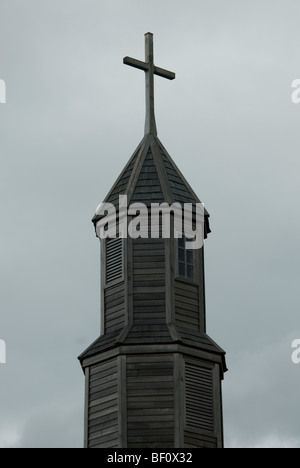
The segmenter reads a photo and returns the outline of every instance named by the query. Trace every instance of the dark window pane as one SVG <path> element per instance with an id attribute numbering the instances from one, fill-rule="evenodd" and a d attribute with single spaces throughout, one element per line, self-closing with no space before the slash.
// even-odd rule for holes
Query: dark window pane
<path id="1" fill-rule="evenodd" d="M 181 248 L 180 247 L 178 253 L 179 261 L 185 262 L 185 250 Z"/>
<path id="2" fill-rule="evenodd" d="M 179 275 L 181 276 L 185 276 L 185 264 L 180 262 L 179 263 Z"/>
<path id="3" fill-rule="evenodd" d="M 187 265 L 187 277 L 191 279 L 193 278 L 193 266 L 189 265 Z"/>
<path id="4" fill-rule="evenodd" d="M 195 256 L 194 250 L 190 249 L 186 249 L 186 242 L 187 240 L 184 236 L 182 239 L 178 239 L 178 270 L 179 276 L 192 280 L 194 280 L 194 265 L 195 259 L 194 254 Z"/>
<path id="5" fill-rule="evenodd" d="M 187 258 L 187 263 L 192 265 L 193 263 L 193 251 L 191 250 L 186 250 Z"/>
<path id="6" fill-rule="evenodd" d="M 179 238 L 178 240 L 178 244 L 179 248 L 185 248 L 185 239 L 183 238 Z"/>

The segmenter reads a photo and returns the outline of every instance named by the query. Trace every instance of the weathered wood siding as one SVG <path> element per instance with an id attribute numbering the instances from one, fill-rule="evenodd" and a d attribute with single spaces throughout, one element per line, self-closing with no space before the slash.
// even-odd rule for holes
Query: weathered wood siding
<path id="1" fill-rule="evenodd" d="M 178 280 L 175 280 L 175 322 L 177 326 L 181 326 L 190 329 L 199 330 L 200 326 L 199 298 L 199 286 Z"/>
<path id="2" fill-rule="evenodd" d="M 137 202 L 142 203 L 149 205 L 149 203 L 160 202 L 164 201 L 164 196 L 161 185 L 156 166 L 153 158 L 152 151 L 150 147 L 144 161 L 137 180 L 135 186 L 130 202 L 131 203 Z"/>
<path id="3" fill-rule="evenodd" d="M 126 192 L 127 184 L 128 184 L 137 159 L 137 154 L 139 150 L 139 146 L 137 150 L 137 151 L 128 163 L 121 174 L 120 175 L 108 197 L 104 201 L 114 205 L 117 206 L 119 202 L 119 197 L 120 195 L 124 195 Z"/>
<path id="4" fill-rule="evenodd" d="M 89 396 L 88 419 L 88 448 L 117 448 L 119 442 L 118 387 L 118 371 L 117 358 L 91 367 L 89 377 Z"/>
<path id="5" fill-rule="evenodd" d="M 161 356 L 128 356 L 127 361 L 127 394 L 128 448 L 165 448 L 174 446 L 174 358 L 171 356 Z"/>
<path id="6" fill-rule="evenodd" d="M 203 435 L 203 434 L 200 435 L 194 432 L 185 431 L 184 442 L 184 447 L 187 448 L 218 448 L 216 438 Z"/>
<path id="7" fill-rule="evenodd" d="M 161 150 L 162 155 L 166 172 L 169 182 L 169 188 L 171 189 L 173 197 L 175 202 L 188 203 L 193 203 L 197 202 L 194 196 L 186 184 L 181 175 L 175 167 L 175 165 L 170 156 L 165 154 L 163 150 Z"/>
<path id="8" fill-rule="evenodd" d="M 133 241 L 133 320 L 135 325 L 147 325 L 162 324 L 166 323 L 165 290 L 165 239 L 137 239 Z"/>
<path id="9" fill-rule="evenodd" d="M 124 327 L 125 323 L 125 289 L 124 282 L 105 288 L 104 293 L 104 319 L 105 333 L 109 333 L 115 331 Z"/>

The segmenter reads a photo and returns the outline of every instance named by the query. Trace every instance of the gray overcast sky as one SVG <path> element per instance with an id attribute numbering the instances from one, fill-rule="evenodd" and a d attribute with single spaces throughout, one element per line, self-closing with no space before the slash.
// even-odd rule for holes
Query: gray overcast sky
<path id="1" fill-rule="evenodd" d="M 0 0 L 0 76 L 7 84 L 7 105 L 0 104 L 1 203 L 0 262 L 1 293 L 0 336 L 7 343 L 7 365 L 0 365 L 0 447 L 82 447 L 84 378 L 76 358 L 99 334 L 100 319 L 99 246 L 90 220 L 143 136 L 144 118 L 144 78 L 142 73 L 122 65 L 124 55 L 144 59 L 144 32 L 154 32 L 156 64 L 177 73 L 175 82 L 156 78 L 156 115 L 159 137 L 210 213 L 212 232 L 206 243 L 206 280 L 208 333 L 227 351 L 228 372 L 224 382 L 224 420 L 226 447 L 300 447 L 299 403 L 300 367 L 291 363 L 291 341 L 300 337 L 299 308 L 299 236 L 300 106 L 291 102 L 291 82 L 300 76 L 300 5 L 298 0 L 110 0 Z"/>

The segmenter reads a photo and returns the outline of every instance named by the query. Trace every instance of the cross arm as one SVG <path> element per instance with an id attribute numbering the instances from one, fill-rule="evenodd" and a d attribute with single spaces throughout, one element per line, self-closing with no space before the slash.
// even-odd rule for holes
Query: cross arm
<path id="1" fill-rule="evenodd" d="M 144 71 L 148 71 L 149 69 L 149 65 L 144 62 L 140 61 L 130 57 L 126 57 L 123 59 L 123 63 L 125 64 L 133 67 Z"/>
<path id="2" fill-rule="evenodd" d="M 155 66 L 154 69 L 154 73 L 159 76 L 170 80 L 174 80 L 176 78 L 176 74 L 167 70 L 160 68 Z"/>
<path id="3" fill-rule="evenodd" d="M 132 67 L 142 70 L 146 72 L 149 71 L 149 64 L 130 57 L 126 57 L 123 59 L 123 63 Z M 156 75 L 170 80 L 174 80 L 176 78 L 176 74 L 167 70 L 161 68 L 156 66 L 154 66 L 154 74 Z"/>

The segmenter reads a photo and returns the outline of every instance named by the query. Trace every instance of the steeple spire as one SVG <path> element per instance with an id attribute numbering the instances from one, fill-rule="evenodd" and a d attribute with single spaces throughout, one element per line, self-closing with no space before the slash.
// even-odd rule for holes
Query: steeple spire
<path id="1" fill-rule="evenodd" d="M 153 56 L 153 34 L 146 33 L 146 62 L 126 57 L 124 63 L 144 71 L 146 75 L 146 116 L 145 135 L 105 199 L 112 209 L 112 217 L 130 235 L 116 237 L 109 231 L 106 240 L 99 236 L 99 226 L 103 225 L 103 217 L 98 208 L 93 220 L 96 232 L 101 241 L 101 334 L 79 358 L 86 378 L 85 431 L 85 448 L 169 449 L 174 448 L 223 448 L 222 401 L 221 384 L 226 368 L 225 352 L 206 334 L 206 317 L 204 263 L 204 248 L 187 249 L 187 237 L 177 238 L 182 229 L 176 219 L 174 205 L 179 208 L 187 204 L 192 208 L 193 232 L 197 231 L 197 205 L 200 201 L 156 135 L 154 107 L 154 74 L 172 80 L 175 74 L 155 66 Z M 170 207 L 169 217 L 170 235 L 165 237 L 163 226 L 166 219 L 152 222 L 152 207 Z M 149 225 L 140 222 L 138 213 L 141 202 L 147 210 Z M 140 237 L 130 234 L 130 225 L 140 226 Z M 210 232 L 208 220 L 209 214 L 205 211 L 205 233 Z M 155 224 L 163 230 L 157 235 L 151 231 Z M 122 195 L 128 203 L 122 204 Z"/>
<path id="2" fill-rule="evenodd" d="M 145 71 L 146 79 L 146 112 L 145 131 L 145 135 L 152 134 L 157 136 L 157 131 L 155 118 L 154 101 L 154 74 L 170 80 L 174 80 L 176 76 L 175 73 L 169 71 L 155 66 L 154 62 L 153 33 L 145 33 L 145 62 L 140 61 L 129 57 L 125 57 L 123 61 L 125 64 Z"/>

